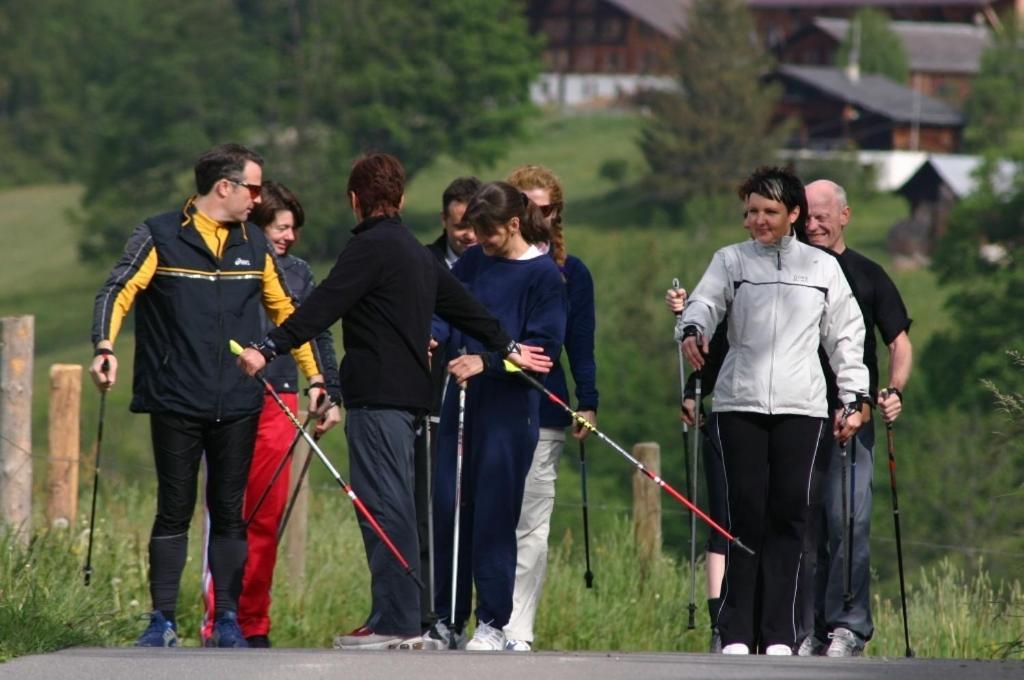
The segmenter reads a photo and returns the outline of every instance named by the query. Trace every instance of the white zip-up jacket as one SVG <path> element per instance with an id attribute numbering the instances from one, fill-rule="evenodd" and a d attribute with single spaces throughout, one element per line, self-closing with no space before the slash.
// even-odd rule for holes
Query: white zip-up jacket
<path id="1" fill-rule="evenodd" d="M 819 344 L 824 348 L 836 377 L 841 401 L 848 404 L 868 392 L 869 377 L 863 358 L 865 329 L 862 314 L 835 256 L 786 236 L 776 245 L 767 246 L 753 240 L 719 249 L 687 303 L 675 333 L 679 341 L 684 327 L 693 325 L 708 338 L 724 317 L 728 317 L 729 350 L 714 386 L 714 412 L 735 411 L 829 417 L 825 381 L 818 355 Z"/>

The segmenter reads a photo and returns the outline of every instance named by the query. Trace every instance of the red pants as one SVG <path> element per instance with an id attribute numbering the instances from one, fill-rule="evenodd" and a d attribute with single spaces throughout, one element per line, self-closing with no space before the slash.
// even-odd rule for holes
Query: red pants
<path id="1" fill-rule="evenodd" d="M 248 556 L 244 571 L 242 591 L 239 601 L 238 620 L 245 637 L 270 634 L 270 619 L 271 587 L 277 556 L 277 532 L 288 500 L 291 462 L 284 467 L 247 529 Z M 295 436 L 297 430 L 270 395 L 265 395 L 263 408 L 259 418 L 258 430 L 243 505 L 243 518 L 248 520 Z M 202 635 L 204 640 L 212 634 L 212 579 L 204 579 L 204 592 L 207 602 Z M 283 393 L 279 395 L 294 414 L 298 412 L 298 396 L 294 393 Z"/>

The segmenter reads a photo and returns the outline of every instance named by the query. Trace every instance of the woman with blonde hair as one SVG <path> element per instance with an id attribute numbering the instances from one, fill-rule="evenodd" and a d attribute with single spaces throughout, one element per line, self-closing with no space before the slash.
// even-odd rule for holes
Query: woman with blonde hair
<path id="1" fill-rule="evenodd" d="M 553 510 L 558 461 L 565 446 L 565 429 L 570 423 L 569 416 L 548 401 L 541 404 L 539 440 L 526 481 L 522 509 L 517 529 L 517 563 L 512 615 L 505 629 L 507 639 L 506 648 L 515 651 L 530 651 L 534 638 L 533 625 L 545 578 L 551 515 Z M 564 347 L 576 387 L 577 411 L 595 425 L 598 402 L 594 349 L 595 325 L 594 286 L 590 271 L 580 259 L 567 253 L 563 229 L 564 194 L 561 182 L 550 169 L 539 165 L 525 165 L 514 170 L 507 178 L 508 183 L 523 191 L 541 210 L 551 232 L 548 253 L 558 266 L 565 284 L 569 305 Z M 565 401 L 569 401 L 565 372 L 560 363 L 556 363 L 545 381 L 547 387 Z M 575 425 L 571 434 L 582 443 L 589 431 Z"/>

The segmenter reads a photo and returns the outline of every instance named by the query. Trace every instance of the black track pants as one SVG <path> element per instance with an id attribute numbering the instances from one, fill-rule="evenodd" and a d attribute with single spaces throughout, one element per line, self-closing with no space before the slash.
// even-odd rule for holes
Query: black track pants
<path id="1" fill-rule="evenodd" d="M 752 648 L 778 644 L 794 645 L 796 641 L 800 605 L 798 594 L 805 525 L 807 521 L 814 465 L 827 424 L 826 419 L 791 415 L 773 415 L 739 412 L 718 413 L 716 435 L 724 454 L 728 500 L 728 528 L 757 554 L 752 557 L 736 549 L 729 548 L 722 596 L 724 602 L 718 622 L 724 644 L 744 643 Z"/>
<path id="2" fill-rule="evenodd" d="M 246 553 L 246 532 L 241 513 L 244 493 L 256 435 L 258 415 L 225 422 L 204 421 L 170 414 L 151 414 L 151 432 L 158 483 L 157 511 L 150 540 L 150 586 L 155 608 L 174 612 L 187 550 L 187 535 L 196 500 L 199 466 L 205 453 L 207 464 L 207 495 L 211 526 L 211 570 L 215 581 L 218 610 L 236 610 Z"/>

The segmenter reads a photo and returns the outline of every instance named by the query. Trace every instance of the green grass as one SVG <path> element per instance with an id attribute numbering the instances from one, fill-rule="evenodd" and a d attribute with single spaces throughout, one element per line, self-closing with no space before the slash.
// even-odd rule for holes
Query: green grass
<path id="1" fill-rule="evenodd" d="M 93 585 L 83 586 L 81 575 L 87 540 L 87 523 L 81 519 L 72 531 L 39 532 L 26 550 L 8 538 L 0 539 L 0 659 L 77 645 L 129 645 L 147 624 L 143 616 L 148 605 L 146 545 L 153 502 L 151 485 L 129 485 L 103 495 L 102 513 L 95 536 Z M 536 625 L 537 650 L 705 651 L 708 636 L 702 563 L 698 563 L 698 629 L 686 631 L 689 578 L 687 564 L 665 555 L 644 569 L 638 563 L 629 521 L 620 518 L 592 537 L 593 590 L 584 587 L 582 537 L 566 534 L 552 541 L 547 582 Z M 311 499 L 306 570 L 301 581 L 289 582 L 287 563 L 279 560 L 272 607 L 272 639 L 278 647 L 327 647 L 335 635 L 361 625 L 368 610 L 368 578 L 357 524 L 348 499 L 335 489 L 317 489 Z M 1020 617 L 1024 612 L 1024 593 L 1019 582 L 993 584 L 980 562 L 967 572 L 946 562 L 912 575 L 909 605 L 912 643 L 919 657 L 996 658 L 1022 655 Z M 184 645 L 197 646 L 201 607 L 199 597 L 199 522 L 194 522 L 179 602 L 179 631 Z M 874 655 L 902 656 L 902 622 L 898 600 L 876 595 L 874 610 L 877 633 L 867 652 Z"/>

